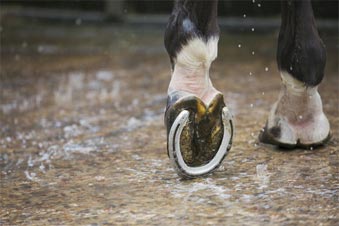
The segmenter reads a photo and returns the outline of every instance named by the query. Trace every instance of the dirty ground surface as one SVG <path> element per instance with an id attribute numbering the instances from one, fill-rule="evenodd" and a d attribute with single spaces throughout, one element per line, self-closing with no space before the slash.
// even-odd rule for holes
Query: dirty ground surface
<path id="1" fill-rule="evenodd" d="M 281 150 L 258 143 L 257 135 L 265 123 L 270 107 L 278 97 L 280 80 L 275 61 L 276 42 L 277 32 L 262 34 L 247 32 L 232 34 L 222 32 L 218 58 L 212 67 L 211 76 L 216 87 L 224 93 L 227 102 L 235 116 L 236 133 L 233 147 L 218 171 L 206 177 L 192 180 L 180 180 L 170 165 L 166 152 L 166 135 L 163 119 L 167 88 L 170 78 L 170 63 L 163 46 L 163 30 L 159 28 L 135 27 L 125 27 L 114 25 L 52 24 L 16 21 L 3 21 L 1 27 L 0 138 L 1 196 L 0 225 L 107 225 L 114 224 L 185 225 L 338 225 L 338 48 L 338 34 L 321 34 L 327 47 L 328 59 L 325 78 L 320 87 L 324 108 L 332 126 L 332 138 L 327 146 L 312 150 Z"/>

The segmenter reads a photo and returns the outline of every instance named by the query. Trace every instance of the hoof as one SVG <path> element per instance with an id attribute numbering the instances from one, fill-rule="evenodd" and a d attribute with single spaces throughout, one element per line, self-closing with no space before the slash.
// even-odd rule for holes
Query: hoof
<path id="1" fill-rule="evenodd" d="M 192 178 L 208 174 L 218 168 L 231 147 L 233 134 L 233 127 L 230 112 L 224 103 L 222 94 L 217 94 L 207 107 L 200 99 L 195 96 L 188 96 L 178 100 L 174 98 L 168 100 L 168 107 L 165 114 L 165 123 L 167 127 L 167 149 L 170 160 L 178 175 L 184 178 Z"/>
<path id="2" fill-rule="evenodd" d="M 267 121 L 265 127 L 259 136 L 259 142 L 275 145 L 285 148 L 304 148 L 311 149 L 324 144 L 330 139 L 330 125 L 328 120 L 323 111 L 322 101 L 316 87 L 309 87 L 297 80 L 287 73 L 281 73 L 283 85 L 278 100 L 272 107 Z"/>
<path id="3" fill-rule="evenodd" d="M 281 148 L 288 149 L 302 148 L 303 149 L 311 149 L 323 146 L 324 145 L 331 139 L 331 134 L 329 133 L 326 138 L 320 141 L 308 143 L 304 143 L 299 139 L 298 139 L 294 142 L 285 142 L 280 140 L 281 133 L 281 129 L 278 127 L 273 127 L 269 129 L 266 122 L 265 126 L 259 134 L 258 138 L 261 143 L 273 145 L 277 146 Z"/>

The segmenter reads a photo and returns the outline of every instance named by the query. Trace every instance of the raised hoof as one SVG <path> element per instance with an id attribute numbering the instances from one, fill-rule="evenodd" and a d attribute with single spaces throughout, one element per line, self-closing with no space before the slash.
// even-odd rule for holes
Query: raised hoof
<path id="1" fill-rule="evenodd" d="M 217 94 L 207 107 L 200 99 L 195 96 L 187 96 L 179 99 L 175 98 L 169 98 L 165 115 L 165 122 L 167 129 L 167 150 L 172 164 L 180 177 L 187 178 L 192 178 L 208 174 L 218 168 L 231 146 L 233 134 L 233 127 L 231 119 L 231 115 L 224 103 L 222 94 Z"/>

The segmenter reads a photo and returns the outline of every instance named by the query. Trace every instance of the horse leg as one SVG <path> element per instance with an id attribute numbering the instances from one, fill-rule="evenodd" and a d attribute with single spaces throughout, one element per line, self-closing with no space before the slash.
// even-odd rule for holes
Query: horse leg
<path id="1" fill-rule="evenodd" d="M 330 128 L 328 120 L 323 112 L 322 101 L 317 89 L 324 76 L 324 71 L 326 60 L 326 52 L 324 44 L 320 38 L 316 28 L 312 7 L 310 0 L 302 1 L 294 0 L 284 1 L 281 2 L 282 8 L 282 21 L 278 40 L 277 61 L 282 81 L 282 88 L 278 100 L 271 109 L 264 131 L 260 134 L 259 138 L 262 142 L 290 148 L 299 147 L 311 147 L 323 144 L 329 139 Z"/>
<path id="2" fill-rule="evenodd" d="M 223 96 L 219 91 L 214 88 L 209 76 L 209 71 L 211 64 L 217 56 L 219 33 L 219 29 L 217 21 L 217 0 L 205 1 L 183 0 L 177 0 L 175 4 L 166 29 L 164 41 L 166 49 L 169 55 L 172 68 L 172 74 L 170 83 L 168 89 L 168 98 L 165 116 L 165 123 L 167 128 L 168 142 L 168 153 L 174 167 L 180 176 L 187 177 L 193 177 L 203 175 L 212 171 L 218 167 L 229 149 L 232 138 L 233 128 L 228 110 L 224 103 Z"/>

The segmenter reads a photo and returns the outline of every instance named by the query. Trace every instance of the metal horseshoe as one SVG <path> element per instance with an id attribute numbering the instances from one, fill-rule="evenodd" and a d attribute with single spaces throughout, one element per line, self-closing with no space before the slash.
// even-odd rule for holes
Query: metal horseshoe
<path id="1" fill-rule="evenodd" d="M 230 112 L 227 107 L 224 107 L 222 111 L 223 131 L 223 136 L 222 141 L 217 152 L 213 158 L 210 162 L 202 166 L 194 167 L 188 166 L 185 162 L 182 156 L 180 146 L 180 137 L 183 129 L 187 122 L 189 118 L 189 111 L 183 110 L 177 117 L 171 127 L 169 134 L 169 154 L 171 162 L 174 167 L 179 175 L 186 177 L 195 177 L 204 175 L 209 173 L 215 170 L 221 163 L 231 147 L 232 140 L 233 136 L 233 131 L 232 116 Z"/>

